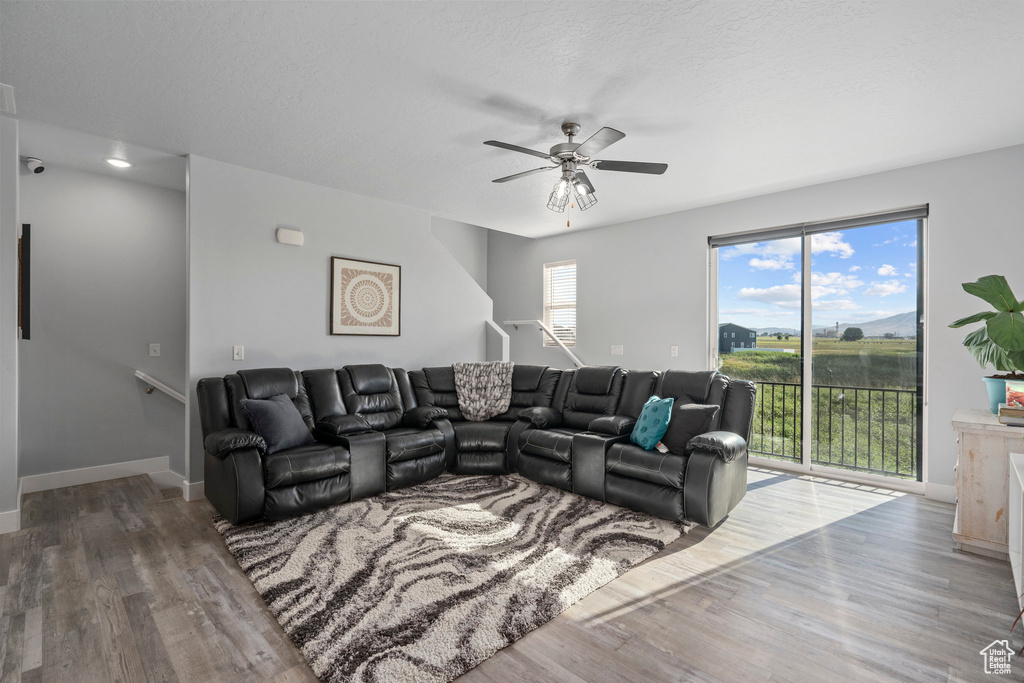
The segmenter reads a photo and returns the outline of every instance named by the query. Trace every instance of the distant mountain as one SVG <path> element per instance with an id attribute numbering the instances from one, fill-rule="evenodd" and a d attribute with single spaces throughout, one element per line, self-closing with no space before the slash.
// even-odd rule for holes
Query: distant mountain
<path id="1" fill-rule="evenodd" d="M 847 327 L 859 327 L 866 337 L 882 337 L 887 333 L 891 333 L 898 337 L 915 337 L 917 329 L 917 314 L 914 310 L 886 318 L 860 323 L 840 323 L 839 329 L 840 336 Z M 822 332 L 826 327 L 816 327 L 812 329 L 816 333 Z"/>
<path id="2" fill-rule="evenodd" d="M 887 332 L 899 337 L 916 337 L 916 326 L 917 315 L 915 311 L 911 311 L 881 319 L 859 323 L 839 323 L 839 335 L 848 327 L 859 327 L 866 337 L 883 337 Z M 772 327 L 755 328 L 758 336 L 767 335 L 787 334 L 798 337 L 800 330 L 794 328 Z M 827 328 L 821 327 L 813 327 L 813 333 L 820 333 Z"/>
<path id="3" fill-rule="evenodd" d="M 792 328 L 770 327 L 766 328 L 756 328 L 756 332 L 759 336 L 767 334 L 769 335 L 784 334 L 788 334 L 796 336 L 800 334 L 799 330 Z"/>

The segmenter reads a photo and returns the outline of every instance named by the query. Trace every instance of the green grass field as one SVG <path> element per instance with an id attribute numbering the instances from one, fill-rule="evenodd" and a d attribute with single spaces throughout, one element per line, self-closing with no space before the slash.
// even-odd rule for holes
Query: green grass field
<path id="1" fill-rule="evenodd" d="M 862 340 L 854 342 L 815 338 L 812 342 L 813 355 L 812 376 L 814 385 L 842 386 L 870 388 L 912 388 L 916 387 L 917 361 L 916 340 Z M 749 351 L 721 355 L 721 371 L 731 377 L 756 381 L 799 383 L 801 375 L 800 337 L 780 341 L 773 338 L 757 338 L 758 347 L 765 349 L 794 349 L 796 353 L 782 353 L 775 351 Z"/>
<path id="2" fill-rule="evenodd" d="M 815 338 L 812 343 L 813 357 L 813 386 L 810 397 L 812 415 L 811 460 L 851 469 L 892 473 L 905 477 L 917 478 L 917 412 L 914 391 L 917 375 L 916 340 L 862 340 L 854 342 Z M 759 382 L 759 389 L 750 446 L 751 450 L 782 459 L 799 460 L 801 444 L 800 403 L 802 397 L 800 339 L 778 340 L 773 337 L 757 339 L 759 348 L 795 349 L 796 353 L 752 351 L 721 355 L 721 371 L 731 377 Z"/>

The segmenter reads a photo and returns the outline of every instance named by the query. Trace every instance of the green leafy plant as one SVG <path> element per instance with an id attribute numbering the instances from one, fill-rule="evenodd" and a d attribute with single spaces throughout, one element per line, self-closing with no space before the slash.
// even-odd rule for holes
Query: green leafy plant
<path id="1" fill-rule="evenodd" d="M 999 372 L 1018 374 L 1024 371 L 1024 302 L 1015 297 L 1004 276 L 999 275 L 987 275 L 974 282 L 961 284 L 965 291 L 988 302 L 995 310 L 978 313 L 955 321 L 948 327 L 957 328 L 984 321 L 984 325 L 966 336 L 963 344 L 983 367 L 991 365 Z"/>

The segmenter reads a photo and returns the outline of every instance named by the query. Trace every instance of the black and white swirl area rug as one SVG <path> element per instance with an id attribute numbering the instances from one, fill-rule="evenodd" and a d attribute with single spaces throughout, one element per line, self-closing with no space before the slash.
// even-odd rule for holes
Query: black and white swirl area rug
<path id="1" fill-rule="evenodd" d="M 219 517 L 214 521 L 232 554 L 318 677 L 324 682 L 359 681 L 450 681 L 668 545 L 686 529 L 680 525 L 511 476 L 442 476 L 429 482 L 289 520 L 235 527 Z"/>

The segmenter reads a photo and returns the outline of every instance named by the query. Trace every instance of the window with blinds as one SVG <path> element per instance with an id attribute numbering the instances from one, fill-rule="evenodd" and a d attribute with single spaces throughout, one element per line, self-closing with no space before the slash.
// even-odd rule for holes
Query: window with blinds
<path id="1" fill-rule="evenodd" d="M 543 287 L 543 306 L 544 322 L 565 345 L 571 347 L 576 344 L 576 260 L 544 264 Z M 544 335 L 544 346 L 557 346 L 556 342 Z"/>

